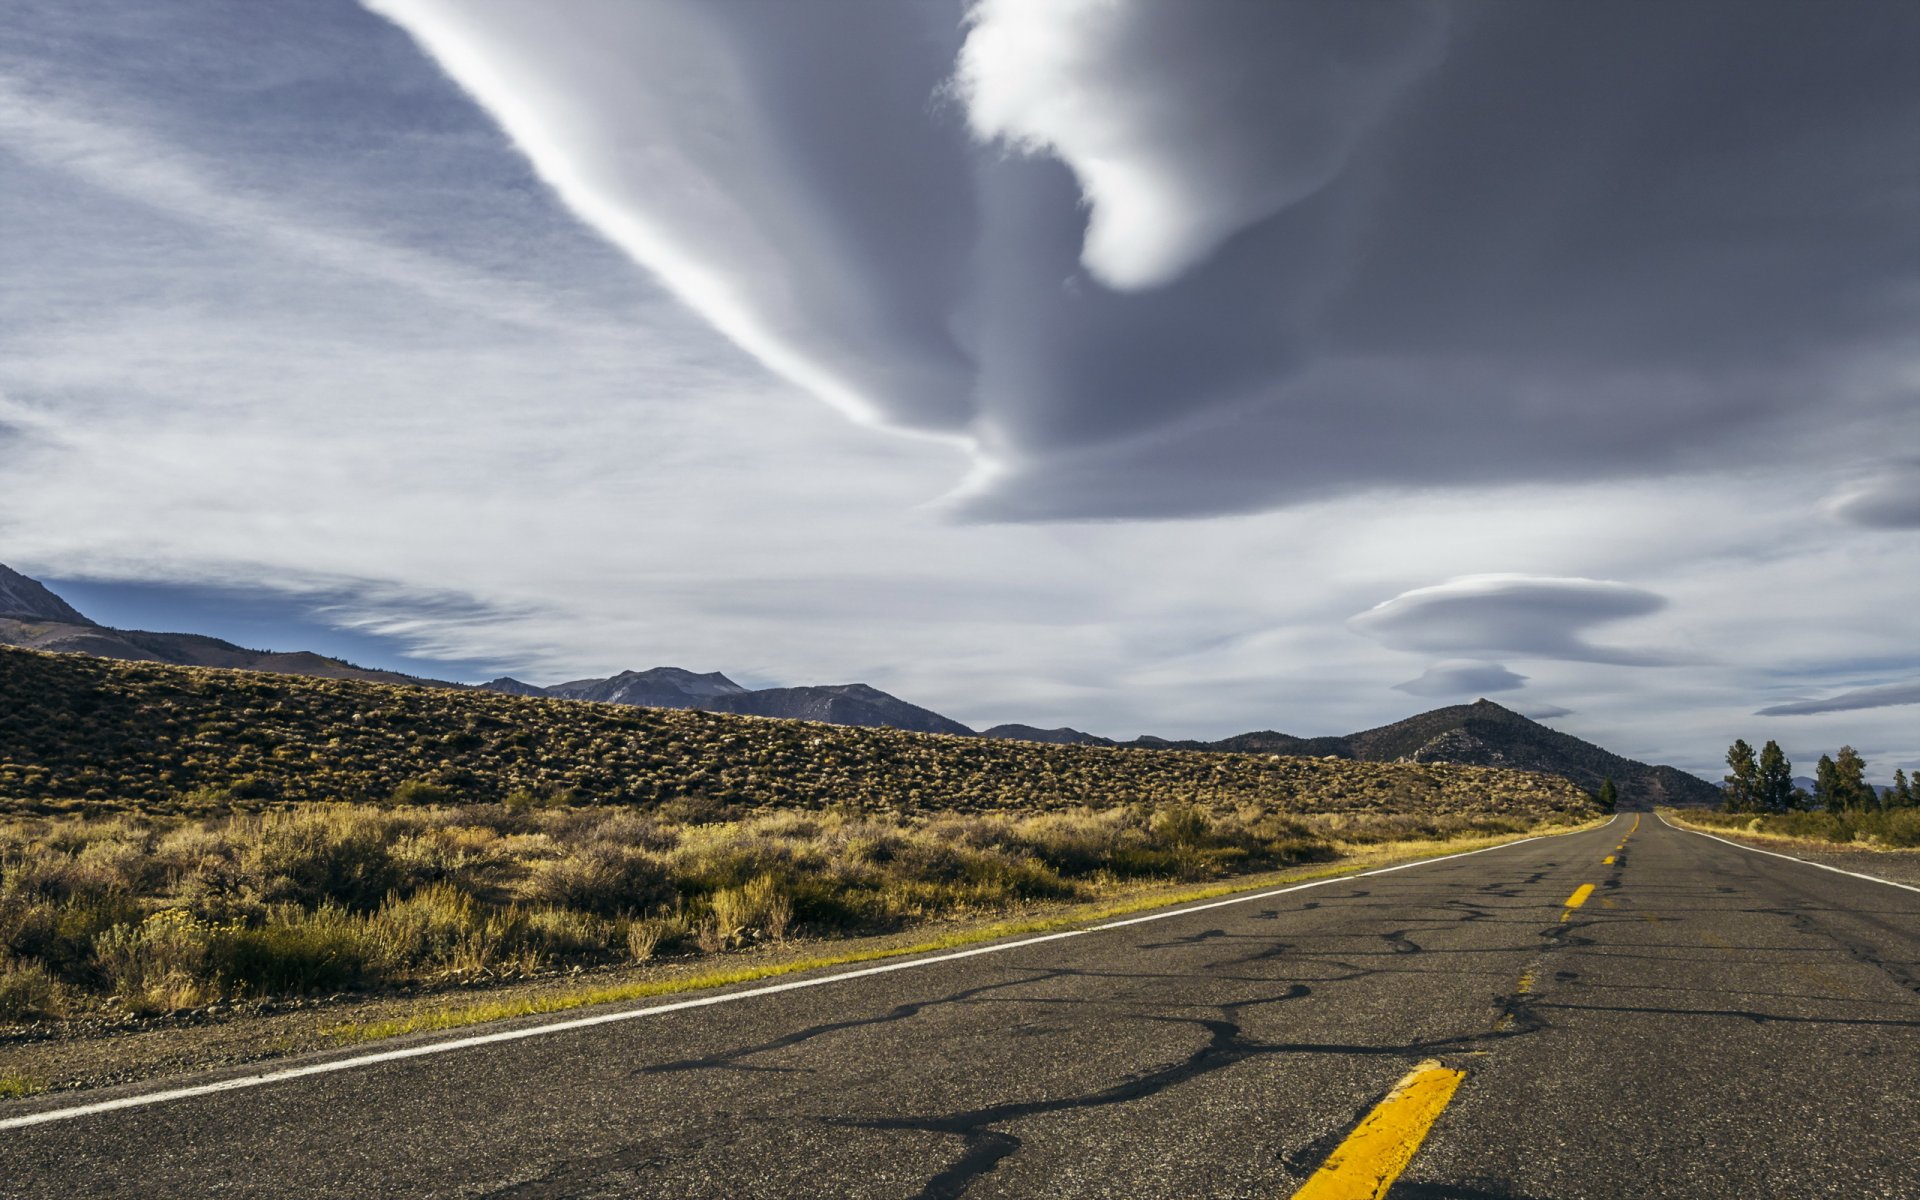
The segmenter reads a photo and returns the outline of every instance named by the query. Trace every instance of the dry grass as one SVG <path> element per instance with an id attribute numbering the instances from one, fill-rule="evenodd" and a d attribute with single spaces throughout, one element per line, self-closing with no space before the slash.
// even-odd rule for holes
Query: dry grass
<path id="1" fill-rule="evenodd" d="M 1303 816 L 1246 808 L 1228 815 L 1142 806 L 1035 816 L 933 816 L 920 821 L 787 812 L 710 825 L 675 825 L 621 809 L 512 809 L 502 805 L 414 808 L 316 804 L 218 817 L 33 817 L 0 822 L 0 1014 L 19 1021 L 115 1009 L 148 1014 L 249 997 L 525 977 L 560 967 L 647 960 L 661 954 L 713 954 L 802 932 L 814 937 L 904 929 L 932 919 L 987 918 L 1037 904 L 1102 900 L 1147 882 L 1202 883 L 1332 859 L 1357 848 L 1518 834 L 1533 825 L 1505 817 Z"/>
<path id="2" fill-rule="evenodd" d="M 1873 811 L 1803 812 L 1763 814 L 1731 813 L 1697 810 L 1663 810 L 1676 823 L 1711 832 L 1730 832 L 1752 837 L 1787 842 L 1814 843 L 1854 849 L 1912 849 L 1920 846 L 1920 808 L 1898 808 Z"/>

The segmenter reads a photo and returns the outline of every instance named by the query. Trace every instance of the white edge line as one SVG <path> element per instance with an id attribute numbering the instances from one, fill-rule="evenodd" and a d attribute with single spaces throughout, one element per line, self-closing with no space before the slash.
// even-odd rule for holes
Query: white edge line
<path id="1" fill-rule="evenodd" d="M 1656 816 L 1665 824 L 1677 831 L 1693 834 L 1733 847 L 1786 860 L 1856 878 L 1886 885 L 1920 894 L 1920 887 L 1858 872 L 1851 871 L 1777 852 L 1761 849 L 1698 830 L 1675 825 L 1656 811 Z"/>
<path id="2" fill-rule="evenodd" d="M 1563 834 L 1543 834 L 1468 851 L 1320 879 L 1269 890 L 1099 924 L 926 957 L 916 957 L 864 968 L 678 1001 L 372 1053 L 301 1066 L 0 1119 L 0 1131 L 8 1130 L 332 1073 L 380 1063 L 427 1056 L 743 1000 L 991 954 L 1264 899 L 1321 886 L 1433 864 L 1507 848 Z"/>

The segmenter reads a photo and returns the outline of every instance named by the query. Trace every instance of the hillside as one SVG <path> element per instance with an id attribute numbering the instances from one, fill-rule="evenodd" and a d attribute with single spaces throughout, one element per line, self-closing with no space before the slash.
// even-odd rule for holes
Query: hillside
<path id="1" fill-rule="evenodd" d="M 1084 805 L 1195 803 L 1219 810 L 1247 804 L 1305 812 L 1474 812 L 1530 816 L 1588 811 L 1588 798 L 1562 780 L 1516 772 L 1430 763 L 1380 764 L 1297 758 L 1042 744 L 758 719 L 730 714 L 559 701 L 468 690 L 440 690 L 0 650 L 0 803 L 17 810 L 120 804 L 164 811 L 273 800 L 413 800 L 497 801 L 517 796 L 720 811 L 759 807 L 923 812 L 1044 811 Z"/>

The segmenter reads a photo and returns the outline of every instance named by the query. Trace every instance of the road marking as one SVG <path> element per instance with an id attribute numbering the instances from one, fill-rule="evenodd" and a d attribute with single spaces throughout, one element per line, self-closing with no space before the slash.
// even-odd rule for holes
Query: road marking
<path id="1" fill-rule="evenodd" d="M 1575 910 L 1584 905 L 1594 890 L 1594 884 L 1581 884 L 1564 903 L 1564 910 L 1560 917 L 1560 923 L 1567 923 Z"/>
<path id="2" fill-rule="evenodd" d="M 915 957 L 864 968 L 633 1009 L 627 1009 L 405 1047 L 112 1099 L 0 1118 L 1 1131 L 323 1075 L 381 1063 L 429 1056 L 734 1002 L 997 953 L 1260 900 L 1319 887 L 1487 853 L 1563 834 L 1543 834 L 1469 851 L 1336 876 L 1090 926 L 924 957 Z"/>
<path id="3" fill-rule="evenodd" d="M 1447 1067 L 1437 1060 L 1428 1060 L 1417 1065 L 1348 1135 L 1319 1169 L 1293 1195 L 1293 1200 L 1378 1200 L 1385 1195 L 1418 1150 L 1433 1125 L 1464 1079 L 1465 1072 Z"/>
<path id="4" fill-rule="evenodd" d="M 1603 865 L 1613 865 L 1616 860 L 1615 856 L 1610 855 L 1603 858 Z"/>
<path id="5" fill-rule="evenodd" d="M 1660 820 L 1670 828 L 1710 839 L 1720 843 L 1755 853 L 1782 859 L 1860 879 L 1883 884 L 1912 892 L 1920 893 L 1920 887 L 1794 857 L 1790 855 L 1760 849 L 1700 831 L 1676 826 L 1661 815 Z"/>

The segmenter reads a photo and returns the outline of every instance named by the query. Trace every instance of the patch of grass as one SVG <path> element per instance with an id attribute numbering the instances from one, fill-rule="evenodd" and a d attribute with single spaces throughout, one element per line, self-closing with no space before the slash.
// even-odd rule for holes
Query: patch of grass
<path id="1" fill-rule="evenodd" d="M 37 1077 L 11 1071 L 0 1071 L 0 1100 L 24 1098 L 46 1091 L 48 1086 L 45 1081 Z"/>
<path id="2" fill-rule="evenodd" d="M 1712 832 L 1728 832 L 1767 839 L 1821 843 L 1855 849 L 1920 849 L 1920 808 L 1894 808 L 1872 811 L 1851 810 L 1835 813 L 1821 811 L 1764 814 L 1728 813 L 1705 810 L 1663 810 L 1665 816 L 1679 824 Z"/>

